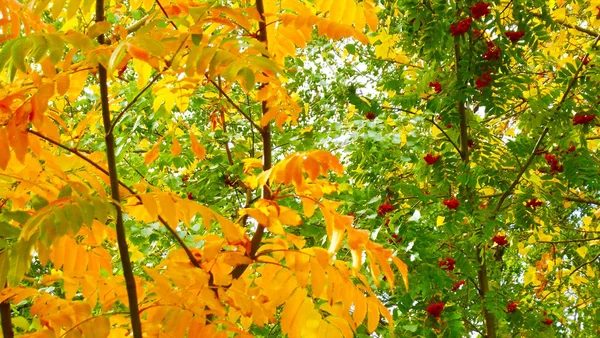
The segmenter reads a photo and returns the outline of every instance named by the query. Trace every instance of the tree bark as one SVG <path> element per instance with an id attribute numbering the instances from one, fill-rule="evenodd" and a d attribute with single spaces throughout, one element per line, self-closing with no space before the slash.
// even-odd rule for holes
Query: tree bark
<path id="1" fill-rule="evenodd" d="M 124 228 L 122 211 L 120 205 L 115 205 L 117 214 L 115 225 L 116 229 L 118 247 L 125 281 L 127 290 L 133 337 L 136 338 L 142 338 L 142 332 L 136 288 L 135 279 L 133 272 L 128 249 L 126 233 Z M 109 107 L 107 76 L 107 69 L 99 63 L 98 70 L 101 105 L 103 122 L 105 133 L 105 141 L 110 183 L 111 196 L 115 204 L 120 203 L 119 184 L 116 161 L 114 135 L 111 129 L 112 124 Z M 100 22 L 104 21 L 104 0 L 97 0 L 96 5 L 96 22 Z M 103 34 L 97 37 L 100 44 L 105 44 L 105 38 Z"/>

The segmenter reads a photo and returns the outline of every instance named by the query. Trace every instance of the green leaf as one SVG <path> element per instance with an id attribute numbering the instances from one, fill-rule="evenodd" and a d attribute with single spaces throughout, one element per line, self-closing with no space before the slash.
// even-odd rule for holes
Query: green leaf
<path id="1" fill-rule="evenodd" d="M 10 264 L 10 268 L 7 277 L 7 281 L 9 286 L 16 286 L 20 283 L 28 269 L 31 261 L 32 241 L 20 241 L 9 250 Z"/>
<path id="2" fill-rule="evenodd" d="M 59 199 L 62 198 L 68 197 L 72 195 L 72 189 L 70 185 L 65 185 L 60 192 L 58 197 Z"/>
<path id="3" fill-rule="evenodd" d="M 16 211 L 5 211 L 1 213 L 0 214 L 0 218 L 2 219 L 15 221 L 21 224 L 25 224 L 31 216 L 30 214 L 24 211 L 18 211 L 20 210 Z"/>
<path id="4" fill-rule="evenodd" d="M 0 288 L 4 288 L 6 284 L 9 269 L 10 265 L 9 250 L 7 249 L 0 249 Z"/>
<path id="5" fill-rule="evenodd" d="M 34 210 L 38 211 L 43 208 L 47 206 L 49 203 L 47 200 L 42 197 L 38 195 L 34 195 L 30 200 L 30 202 Z"/>
<path id="6" fill-rule="evenodd" d="M 8 223 L 0 221 L 0 237 L 7 239 L 13 239 L 18 238 L 19 234 L 20 234 L 21 228 L 13 226 Z"/>
<path id="7" fill-rule="evenodd" d="M 254 72 L 249 68 L 245 67 L 240 69 L 237 75 L 237 76 L 242 78 L 243 80 L 243 86 L 246 91 L 248 91 L 252 90 L 255 84 L 255 76 Z"/>

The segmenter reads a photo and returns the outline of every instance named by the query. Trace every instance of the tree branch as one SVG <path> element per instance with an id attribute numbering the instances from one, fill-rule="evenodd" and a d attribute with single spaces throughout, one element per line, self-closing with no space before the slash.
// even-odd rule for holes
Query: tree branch
<path id="1" fill-rule="evenodd" d="M 75 155 L 94 167 L 107 176 L 109 176 L 109 171 L 88 158 L 78 150 L 62 144 L 43 135 L 36 131 L 28 129 L 28 132 L 35 135 L 44 140 L 69 152 Z M 189 248 L 184 242 L 183 240 L 161 215 L 158 215 L 158 221 L 166 227 L 168 232 L 172 235 L 175 240 L 182 248 L 186 253 L 191 262 L 195 267 L 200 268 L 201 266 L 197 261 Z M 136 191 L 121 181 L 119 181 L 119 185 L 122 187 L 135 197 L 140 203 L 144 203 Z"/>
<path id="2" fill-rule="evenodd" d="M 587 242 L 591 241 L 600 240 L 600 237 L 597 238 L 581 239 L 564 240 L 552 241 L 537 241 L 537 243 L 555 244 L 566 243 L 570 243 Z"/>
<path id="3" fill-rule="evenodd" d="M 570 276 L 574 274 L 575 272 L 588 265 L 592 263 L 598 259 L 599 257 L 600 259 L 600 254 L 599 254 L 596 256 L 591 260 L 586 262 L 575 268 L 569 275 Z"/>
<path id="4" fill-rule="evenodd" d="M 535 145 L 529 157 L 526 162 L 522 167 L 517 176 L 510 186 L 504 193 L 501 197 L 494 211 L 494 217 L 499 211 L 505 199 L 511 194 L 513 190 L 520 181 L 522 176 L 528 168 L 533 161 L 540 146 L 544 138 L 547 134 L 551 126 L 547 125 L 542 132 Z M 580 72 L 583 67 L 583 62 L 581 62 L 570 80 L 560 101 L 555 110 L 557 113 L 561 109 L 563 104 L 571 91 L 574 87 Z M 597 35 L 596 38 L 592 44 L 591 48 L 594 48 L 600 39 L 600 35 Z M 586 59 L 589 55 L 589 53 L 585 53 L 587 54 L 582 58 Z"/>
<path id="5" fill-rule="evenodd" d="M 265 171 L 271 169 L 272 165 L 272 136 L 269 122 L 264 128 L 257 128 L 259 131 L 261 135 L 263 143 L 263 170 Z M 262 42 L 267 46 L 267 33 L 265 20 L 263 0 L 256 0 L 256 7 L 261 19 L 259 22 L 259 33 L 258 40 Z M 259 224 L 251 240 L 251 248 L 248 255 L 251 259 L 255 259 L 259 247 L 265 232 L 265 227 Z M 249 265 L 238 265 L 232 272 L 232 277 L 235 279 L 239 278 L 245 271 Z M 262 189 L 262 198 L 267 199 L 271 199 L 271 192 L 267 184 L 265 184 Z M 263 117 L 267 112 L 267 101 L 262 101 L 261 105 Z M 252 120 L 247 117 L 247 118 L 256 128 L 256 124 Z M 261 88 L 266 84 L 262 83 Z M 221 91 L 223 90 L 219 87 L 217 87 Z M 210 81 L 215 85 L 215 82 Z"/>
<path id="6" fill-rule="evenodd" d="M 11 308 L 10 303 L 10 299 L 0 303 L 0 317 L 2 330 L 2 334 L 4 338 L 14 338 L 14 332 L 12 328 Z"/>
<path id="7" fill-rule="evenodd" d="M 575 25 L 570 24 L 566 22 L 563 20 L 559 21 L 554 21 L 558 24 L 568 28 L 574 29 L 583 33 L 587 34 L 591 36 L 596 37 L 600 36 L 600 34 L 599 33 L 592 30 Z M 533 16 L 538 18 L 543 19 L 542 15 L 537 13 L 531 13 Z"/>
<path id="8" fill-rule="evenodd" d="M 562 198 L 566 199 L 565 200 L 573 202 L 589 204 L 600 205 L 600 200 L 596 200 L 587 198 L 571 197 L 566 196 Z"/>
<path id="9" fill-rule="evenodd" d="M 117 237 L 117 241 L 127 292 L 130 317 L 133 335 L 134 338 L 142 338 L 142 331 L 136 285 L 128 249 L 127 238 L 126 232 L 124 227 L 123 214 L 120 204 L 119 183 L 115 151 L 115 145 L 114 136 L 111 132 L 111 123 L 107 77 L 107 70 L 102 64 L 98 64 L 98 73 L 103 124 L 105 131 L 105 140 L 111 196 L 115 203 L 118 203 L 116 210 L 117 214 L 115 224 Z M 104 21 L 104 0 L 96 0 L 96 22 L 100 22 Z M 97 38 L 100 45 L 105 44 L 105 36 L 102 34 Z"/>
<path id="10" fill-rule="evenodd" d="M 247 115 L 230 97 L 220 86 L 211 79 L 206 76 L 209 82 L 215 86 L 215 88 L 217 88 L 221 95 L 223 95 L 230 104 L 247 120 L 251 123 L 253 127 L 257 130 L 262 133 L 263 132 L 263 128 L 262 128 Z"/>
<path id="11" fill-rule="evenodd" d="M 162 73 L 158 72 L 149 82 L 122 110 L 113 120 L 110 127 L 109 133 L 112 134 L 114 130 L 114 129 L 118 122 L 129 109 L 141 96 L 145 92 L 149 89 L 151 85 L 155 83 L 158 79 Z"/>
<path id="12" fill-rule="evenodd" d="M 439 129 L 447 139 L 453 146 L 462 158 L 463 156 L 463 154 L 461 150 L 457 145 L 450 137 L 445 131 L 445 130 L 440 127 L 434 120 L 433 118 L 431 119 L 427 119 L 427 120 Z"/>

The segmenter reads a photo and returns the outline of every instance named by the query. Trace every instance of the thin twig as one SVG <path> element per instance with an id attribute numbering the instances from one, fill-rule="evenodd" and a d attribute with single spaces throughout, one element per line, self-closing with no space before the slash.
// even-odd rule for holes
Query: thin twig
<path id="1" fill-rule="evenodd" d="M 159 0 L 155 0 L 158 5 L 160 8 L 162 12 L 168 20 L 172 26 L 173 26 L 175 30 L 179 30 L 178 29 L 176 25 L 170 18 L 166 11 L 162 5 Z"/>
<path id="2" fill-rule="evenodd" d="M 142 90 L 127 104 L 125 108 L 123 108 L 121 112 L 113 119 L 109 132 L 111 134 L 113 133 L 114 129 L 118 122 L 129 109 L 150 87 L 153 84 L 157 81 L 161 74 L 160 72 L 154 76 Z"/>
<path id="3" fill-rule="evenodd" d="M 566 22 L 563 20 L 559 21 L 554 21 L 558 24 L 568 28 L 574 29 L 581 32 L 597 38 L 600 34 L 599 33 L 592 30 L 575 25 L 570 24 Z M 533 16 L 541 19 L 543 18 L 541 14 L 535 13 L 531 13 Z"/>
<path id="4" fill-rule="evenodd" d="M 574 274 L 575 272 L 588 265 L 592 263 L 598 259 L 599 257 L 600 259 L 600 254 L 599 254 L 593 258 L 593 259 L 582 264 L 575 268 L 569 275 L 570 276 Z"/>
<path id="5" fill-rule="evenodd" d="M 223 95 L 226 99 L 239 113 L 251 123 L 254 128 L 260 132 L 263 132 L 263 128 L 261 127 L 248 116 L 227 94 L 220 86 L 211 79 L 206 76 L 209 82 L 215 86 L 215 88 L 217 88 L 221 95 Z"/>
<path id="6" fill-rule="evenodd" d="M 438 128 L 453 146 L 461 157 L 462 159 L 463 155 L 463 154 L 458 146 L 450 137 L 445 131 L 445 130 L 440 127 L 434 120 L 433 118 L 431 119 L 427 119 L 427 121 L 431 123 Z"/>

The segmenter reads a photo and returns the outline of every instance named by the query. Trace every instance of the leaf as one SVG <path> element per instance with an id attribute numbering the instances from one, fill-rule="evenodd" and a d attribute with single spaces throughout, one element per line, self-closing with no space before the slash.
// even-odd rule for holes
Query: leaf
<path id="1" fill-rule="evenodd" d="M 248 92 L 252 90 L 255 84 L 255 75 L 253 71 L 249 68 L 245 67 L 239 70 L 237 74 L 237 77 L 241 79 L 244 90 Z"/>
<path id="2" fill-rule="evenodd" d="M 158 157 L 160 152 L 160 143 L 162 142 L 162 138 L 155 143 L 155 144 L 146 154 L 144 157 L 144 163 L 148 165 L 155 161 Z"/>
<path id="3" fill-rule="evenodd" d="M 8 135 L 5 128 L 0 127 L 0 167 L 2 170 L 6 170 L 8 164 L 11 156 L 11 153 L 9 147 Z"/>
<path id="4" fill-rule="evenodd" d="M 8 286 L 16 286 L 20 283 L 28 269 L 31 261 L 31 251 L 32 247 L 30 241 L 19 241 L 18 243 L 13 245 L 11 249 L 9 254 L 10 268 L 7 275 L 7 280 Z"/>
<path id="5" fill-rule="evenodd" d="M 1 248 L 3 249 L 0 249 L 0 286 L 1 284 L 3 289 L 6 284 L 9 268 L 11 267 L 9 255 L 9 250 L 5 248 Z"/>
<path id="6" fill-rule="evenodd" d="M 587 246 L 582 246 L 575 250 L 583 259 L 586 256 L 589 249 Z"/>
<path id="7" fill-rule="evenodd" d="M 0 238 L 11 239 L 19 238 L 18 237 L 20 233 L 21 229 L 20 227 L 13 226 L 8 223 L 0 221 Z M 0 250 L 2 249 L 1 247 Z"/>
<path id="8" fill-rule="evenodd" d="M 379 313 L 377 303 L 378 300 L 373 300 L 373 298 L 368 298 L 367 301 L 368 308 L 367 319 L 367 329 L 369 333 L 373 333 L 375 331 L 379 324 Z"/>
<path id="9" fill-rule="evenodd" d="M 298 313 L 301 307 L 306 300 L 306 289 L 298 287 L 294 290 L 292 294 L 287 300 L 284 305 L 280 321 L 281 329 L 283 333 L 290 334 L 292 325 L 294 320 Z"/>
<path id="10" fill-rule="evenodd" d="M 139 197 L 140 197 L 145 208 L 153 220 L 157 220 L 158 218 L 158 209 L 159 211 L 157 200 L 156 202 L 155 194 L 153 193 L 149 193 L 145 194 L 140 194 Z"/>
<path id="11" fill-rule="evenodd" d="M 182 148 L 179 141 L 178 142 L 177 138 L 173 137 L 172 140 L 171 151 L 172 155 L 176 157 L 180 155 L 182 150 Z"/>
<path id="12" fill-rule="evenodd" d="M 93 318 L 90 320 L 82 324 L 84 335 L 85 338 L 104 338 L 108 337 L 111 331 L 111 324 L 108 316 L 101 315 Z"/>
<path id="13" fill-rule="evenodd" d="M 406 264 L 401 260 L 395 256 L 392 256 L 392 259 L 402 276 L 403 282 L 404 282 L 406 291 L 408 291 L 408 268 Z"/>
<path id="14" fill-rule="evenodd" d="M 179 223 L 176 214 L 176 206 L 175 202 L 169 193 L 160 193 L 157 194 L 160 207 L 160 215 L 167 221 L 169 228 L 176 229 Z"/>
<path id="15" fill-rule="evenodd" d="M 206 154 L 204 147 L 200 145 L 196 137 L 193 133 L 194 132 L 190 132 L 191 149 L 194 154 L 201 160 L 205 158 Z"/>

